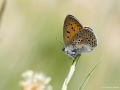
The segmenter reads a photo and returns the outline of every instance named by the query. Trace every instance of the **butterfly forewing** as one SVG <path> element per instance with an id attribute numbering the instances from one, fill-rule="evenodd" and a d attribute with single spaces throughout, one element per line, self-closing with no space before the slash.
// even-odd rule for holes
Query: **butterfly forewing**
<path id="1" fill-rule="evenodd" d="M 71 44 L 70 43 L 72 39 L 78 32 L 82 31 L 83 27 L 80 23 L 75 17 L 71 15 L 67 15 L 64 22 L 63 32 L 63 36 L 65 45 Z"/>

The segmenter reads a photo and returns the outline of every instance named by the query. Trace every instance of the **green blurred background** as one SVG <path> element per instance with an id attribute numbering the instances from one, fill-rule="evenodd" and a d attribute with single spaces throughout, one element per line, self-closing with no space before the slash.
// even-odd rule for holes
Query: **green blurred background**
<path id="1" fill-rule="evenodd" d="M 39 71 L 44 73 L 52 78 L 51 85 L 53 86 L 53 90 L 61 90 L 62 84 L 69 70 L 69 68 L 72 62 L 62 51 L 63 45 L 60 44 L 58 40 L 63 41 L 63 23 L 66 15 L 71 14 L 78 18 L 83 25 L 83 26 L 87 26 L 91 27 L 94 31 L 97 37 L 98 41 L 98 45 L 95 50 L 90 53 L 83 53 L 77 65 L 76 71 L 69 85 L 68 90 L 78 90 L 82 81 L 84 80 L 85 76 L 89 71 L 91 66 L 98 62 L 98 61 L 102 60 L 102 61 L 94 73 L 86 86 L 85 90 L 120 90 L 120 0 L 7 0 L 6 7 L 2 19 L 0 30 L 0 90 L 22 90 L 19 86 L 19 82 L 21 79 L 21 75 L 24 71 L 29 70 Z M 0 8 L 2 1 L 4 0 L 0 0 Z"/>

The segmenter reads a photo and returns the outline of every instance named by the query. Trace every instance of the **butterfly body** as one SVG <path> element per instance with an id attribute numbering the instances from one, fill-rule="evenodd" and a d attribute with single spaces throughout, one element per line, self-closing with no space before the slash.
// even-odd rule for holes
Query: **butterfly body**
<path id="1" fill-rule="evenodd" d="M 82 52 L 91 51 L 91 49 L 89 49 L 90 47 L 86 45 L 82 45 L 77 48 L 72 48 L 72 46 L 63 47 L 65 48 L 63 50 L 65 53 L 66 54 L 70 57 L 74 59 L 75 57 L 79 56 Z"/>
<path id="2" fill-rule="evenodd" d="M 65 43 L 63 51 L 70 57 L 73 58 L 75 58 L 81 54 L 81 53 L 86 52 L 92 51 L 97 45 L 97 40 L 95 35 L 92 29 L 88 27 L 83 27 L 80 23 L 74 16 L 70 15 L 66 16 L 66 18 L 64 22 L 63 33 L 64 43 Z"/>

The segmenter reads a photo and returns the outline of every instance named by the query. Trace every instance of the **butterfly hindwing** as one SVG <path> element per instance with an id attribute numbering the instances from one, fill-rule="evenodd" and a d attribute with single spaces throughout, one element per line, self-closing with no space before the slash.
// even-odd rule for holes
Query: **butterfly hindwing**
<path id="1" fill-rule="evenodd" d="M 96 37 L 92 29 L 88 27 L 84 27 L 82 30 L 82 31 L 79 32 L 75 34 L 75 35 L 72 39 L 71 44 L 73 47 L 73 48 L 77 49 L 78 48 L 82 45 L 86 45 L 87 47 L 87 45 L 92 48 L 93 48 L 97 46 L 97 42 Z"/>

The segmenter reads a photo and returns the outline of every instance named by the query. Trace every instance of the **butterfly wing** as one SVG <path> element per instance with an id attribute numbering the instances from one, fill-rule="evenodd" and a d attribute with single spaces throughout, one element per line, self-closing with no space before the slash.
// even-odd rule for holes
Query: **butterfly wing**
<path id="1" fill-rule="evenodd" d="M 97 46 L 97 40 L 95 35 L 92 29 L 88 27 L 83 27 L 80 23 L 75 17 L 71 15 L 67 15 L 64 22 L 63 33 L 63 37 L 65 45 L 65 47 L 63 49 L 64 52 L 69 56 L 73 58 L 75 58 L 81 54 L 82 52 L 86 52 L 91 51 Z"/>
<path id="2" fill-rule="evenodd" d="M 72 39 L 77 33 L 81 31 L 83 27 L 75 17 L 71 15 L 67 15 L 64 22 L 63 33 L 63 37 L 65 45 L 71 44 L 70 43 Z"/>
<path id="3" fill-rule="evenodd" d="M 95 35 L 92 29 L 88 27 L 83 27 L 83 29 L 74 36 L 71 42 L 71 46 L 72 45 L 74 49 L 83 48 L 83 52 L 85 52 L 93 50 L 97 45 L 97 40 Z"/>

